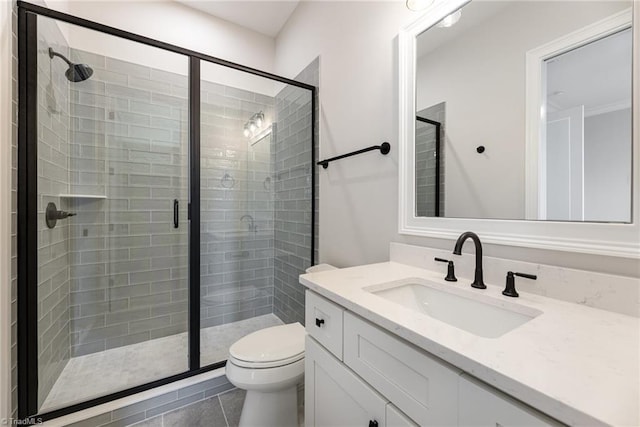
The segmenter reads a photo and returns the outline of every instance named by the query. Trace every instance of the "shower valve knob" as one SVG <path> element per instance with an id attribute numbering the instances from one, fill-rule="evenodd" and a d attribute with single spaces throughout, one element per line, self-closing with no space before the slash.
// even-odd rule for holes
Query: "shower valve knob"
<path id="1" fill-rule="evenodd" d="M 66 218 L 77 215 L 76 213 L 58 210 L 54 203 L 50 202 L 47 206 L 45 214 L 45 218 L 47 227 L 51 229 L 55 227 L 58 220 L 66 219 Z"/>

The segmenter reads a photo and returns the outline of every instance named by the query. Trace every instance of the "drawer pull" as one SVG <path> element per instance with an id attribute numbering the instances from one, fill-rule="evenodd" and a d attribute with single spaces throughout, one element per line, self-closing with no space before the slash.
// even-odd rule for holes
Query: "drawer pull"
<path id="1" fill-rule="evenodd" d="M 379 424 L 378 423 L 376 420 L 371 420 L 369 423 L 369 427 L 378 427 Z"/>
<path id="2" fill-rule="evenodd" d="M 321 327 L 325 322 L 325 320 L 323 319 L 316 318 L 315 321 L 317 327 Z"/>

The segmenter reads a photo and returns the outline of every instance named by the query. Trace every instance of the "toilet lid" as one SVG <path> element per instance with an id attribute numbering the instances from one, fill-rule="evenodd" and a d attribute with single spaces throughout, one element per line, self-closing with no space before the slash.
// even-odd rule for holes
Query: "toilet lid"
<path id="1" fill-rule="evenodd" d="M 304 357 L 304 347 L 305 331 L 301 323 L 296 323 L 271 327 L 254 332 L 244 337 L 237 341 L 231 346 L 229 351 L 232 362 L 239 366 L 262 368 L 281 366 L 297 361 Z"/>

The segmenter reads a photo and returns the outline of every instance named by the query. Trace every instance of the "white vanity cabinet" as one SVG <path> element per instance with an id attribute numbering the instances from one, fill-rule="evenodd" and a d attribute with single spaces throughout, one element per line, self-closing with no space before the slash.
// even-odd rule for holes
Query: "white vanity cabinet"
<path id="1" fill-rule="evenodd" d="M 344 313 L 344 363 L 421 426 L 457 426 L 457 415 L 458 399 L 457 380 L 461 371 L 448 365 L 417 348 L 349 312 Z"/>
<path id="2" fill-rule="evenodd" d="M 404 414 L 396 407 L 390 403 L 386 407 L 386 421 L 388 427 L 420 427 L 415 423 Z"/>
<path id="3" fill-rule="evenodd" d="M 307 335 L 305 350 L 305 422 L 306 426 L 363 426 L 375 426 L 382 427 L 386 426 L 386 417 L 385 413 L 387 401 L 381 395 L 359 378 L 316 342 Z"/>
<path id="4" fill-rule="evenodd" d="M 305 297 L 305 321 L 307 333 L 339 359 L 342 360 L 343 346 L 343 308 L 326 299 L 321 297 L 314 293 L 307 291 Z"/>
<path id="5" fill-rule="evenodd" d="M 367 427 L 414 427 L 418 426 L 380 394 L 349 369 L 313 339 L 307 335 L 305 349 L 305 426 L 332 427 L 362 426 Z"/>
<path id="6" fill-rule="evenodd" d="M 500 392 L 481 383 L 476 379 L 464 373 L 459 379 L 459 397 L 460 401 L 459 410 L 459 425 L 471 427 L 482 426 L 525 427 L 560 426 L 558 422 L 519 402 Z"/>
<path id="7" fill-rule="evenodd" d="M 340 306 L 307 290 L 305 366 L 305 423 L 306 427 L 345 426 L 383 427 L 448 426 L 558 426 L 557 422 L 469 376 L 458 369 L 346 310 Z"/>

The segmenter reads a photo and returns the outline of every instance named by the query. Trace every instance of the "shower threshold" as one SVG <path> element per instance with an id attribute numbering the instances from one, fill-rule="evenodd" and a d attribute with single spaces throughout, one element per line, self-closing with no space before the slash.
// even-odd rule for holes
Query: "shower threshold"
<path id="1" fill-rule="evenodd" d="M 40 410 L 41 413 L 61 408 L 180 373 L 188 370 L 187 350 L 189 345 L 187 332 L 77 357 L 71 358 L 68 362 L 52 388 Z M 240 338 L 252 332 L 268 327 L 284 324 L 275 314 L 267 314 L 244 320 L 207 328 L 201 329 L 201 366 L 206 366 L 227 359 L 229 346 Z"/>

